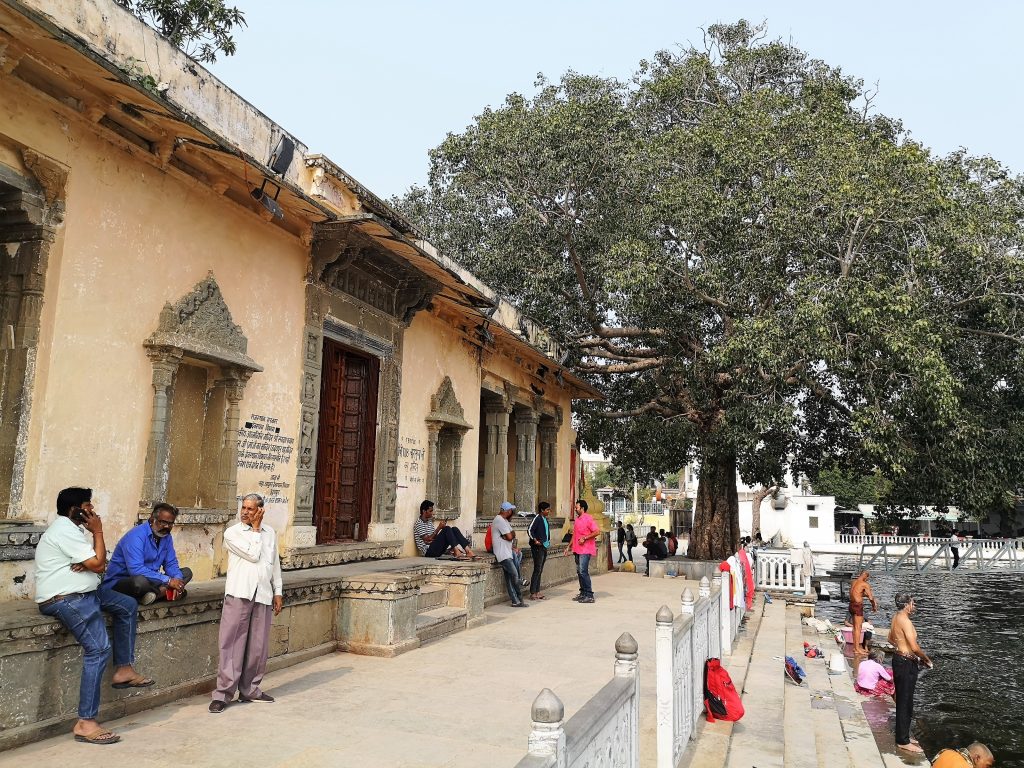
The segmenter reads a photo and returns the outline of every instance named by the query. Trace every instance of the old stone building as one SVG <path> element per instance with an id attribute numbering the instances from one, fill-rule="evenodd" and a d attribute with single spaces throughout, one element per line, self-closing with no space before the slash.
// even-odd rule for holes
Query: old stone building
<path id="1" fill-rule="evenodd" d="M 56 491 L 73 483 L 92 486 L 113 542 L 162 498 L 183 509 L 175 537 L 180 552 L 203 579 L 222 571 L 221 532 L 234 519 L 242 493 L 257 490 L 268 496 L 268 520 L 281 534 L 289 569 L 415 554 L 410 535 L 420 500 L 434 498 L 440 513 L 467 531 L 509 497 L 525 509 L 546 498 L 562 516 L 571 508 L 576 462 L 571 400 L 598 394 L 560 366 L 560 350 L 537 327 L 465 270 L 438 253 L 396 212 L 323 155 L 319 156 L 110 0 L 14 0 L 0 4 L 0 240 L 4 247 L 0 334 L 3 370 L 0 398 L 0 532 L 4 532 L 0 598 L 31 595 L 31 547 L 39 530 L 53 518 Z"/>

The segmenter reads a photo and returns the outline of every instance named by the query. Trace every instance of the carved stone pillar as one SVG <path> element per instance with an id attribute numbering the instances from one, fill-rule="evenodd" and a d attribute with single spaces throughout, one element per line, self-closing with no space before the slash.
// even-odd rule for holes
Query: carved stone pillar
<path id="1" fill-rule="evenodd" d="M 140 508 L 149 507 L 156 501 L 163 500 L 166 494 L 169 447 L 168 421 L 170 414 L 170 395 L 176 372 L 183 356 L 182 349 L 151 347 L 146 351 L 153 364 L 152 385 L 154 391 L 150 434 L 145 465 L 143 488 L 143 497 L 140 501 Z"/>
<path id="2" fill-rule="evenodd" d="M 515 479 L 515 503 L 518 509 L 524 512 L 534 511 L 536 503 L 537 489 L 537 469 L 536 452 L 539 415 L 535 410 L 524 407 L 516 407 L 515 412 L 516 442 L 517 449 Z"/>
<path id="3" fill-rule="evenodd" d="M 481 515 L 485 518 L 493 517 L 497 513 L 501 503 L 507 498 L 508 468 L 507 439 L 511 406 L 504 403 L 495 403 L 485 402 L 485 420 L 486 438 L 484 460 L 484 471 Z"/>
<path id="4" fill-rule="evenodd" d="M 233 369 L 225 371 L 226 377 L 216 381 L 216 387 L 223 387 L 226 401 L 224 435 L 224 441 L 220 453 L 218 471 L 217 508 L 233 511 L 237 505 L 237 484 L 238 438 L 240 415 L 240 403 L 243 397 L 246 383 L 251 375 L 249 371 Z"/>
<path id="5" fill-rule="evenodd" d="M 557 508 L 557 447 L 558 425 L 550 419 L 544 418 L 540 423 L 538 433 L 540 444 L 540 455 L 538 501 L 547 501 Z"/>
<path id="6" fill-rule="evenodd" d="M 443 425 L 438 422 L 427 422 L 428 435 L 426 461 L 427 473 L 425 494 L 427 499 L 437 502 L 440 482 L 439 439 L 440 432 Z"/>

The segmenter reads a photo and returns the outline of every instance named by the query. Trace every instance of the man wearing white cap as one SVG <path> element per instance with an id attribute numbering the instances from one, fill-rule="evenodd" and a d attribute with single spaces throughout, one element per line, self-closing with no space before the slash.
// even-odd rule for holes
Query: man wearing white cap
<path id="1" fill-rule="evenodd" d="M 511 600 L 512 607 L 526 607 L 521 595 L 519 574 L 514 559 L 514 547 L 515 535 L 509 522 L 517 507 L 511 503 L 506 501 L 501 504 L 500 511 L 491 524 L 492 530 L 492 547 L 496 560 L 504 572 L 507 591 Z"/>

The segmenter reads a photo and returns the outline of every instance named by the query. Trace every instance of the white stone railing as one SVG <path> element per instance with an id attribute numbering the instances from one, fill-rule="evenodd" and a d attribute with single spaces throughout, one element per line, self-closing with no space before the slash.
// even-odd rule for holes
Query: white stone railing
<path id="1" fill-rule="evenodd" d="M 615 643 L 614 677 L 564 725 L 564 705 L 550 689 L 545 688 L 534 701 L 531 711 L 532 727 L 528 744 L 528 754 L 517 764 L 517 768 L 582 768 L 586 766 L 600 766 L 604 768 L 639 768 L 639 671 L 637 642 L 629 633 L 623 633 Z"/>
<path id="2" fill-rule="evenodd" d="M 837 543 L 847 544 L 864 545 L 898 544 L 907 545 L 913 544 L 938 546 L 951 543 L 948 537 L 920 535 L 914 536 L 897 536 L 870 534 L 866 535 L 838 534 Z M 999 549 L 1009 544 L 1012 548 L 1024 549 L 1024 539 L 984 539 L 967 537 L 957 545 L 962 549 L 971 546 L 982 549 L 991 550 Z"/>
<path id="3" fill-rule="evenodd" d="M 807 587 L 802 573 L 803 569 L 802 563 L 794 562 L 790 550 L 782 550 L 762 549 L 757 552 L 756 562 L 755 583 L 756 589 L 762 590 L 781 591 L 805 592 Z"/>
<path id="4" fill-rule="evenodd" d="M 703 708 L 703 671 L 707 658 L 720 658 L 729 653 L 744 612 L 743 605 L 730 610 L 727 584 L 723 586 L 721 575 L 716 575 L 713 588 L 705 577 L 701 581 L 697 600 L 689 588 L 684 589 L 680 601 L 680 615 L 675 618 L 669 606 L 662 606 L 657 613 L 656 622 L 657 768 L 676 768 L 689 742 L 695 735 L 696 726 Z"/>

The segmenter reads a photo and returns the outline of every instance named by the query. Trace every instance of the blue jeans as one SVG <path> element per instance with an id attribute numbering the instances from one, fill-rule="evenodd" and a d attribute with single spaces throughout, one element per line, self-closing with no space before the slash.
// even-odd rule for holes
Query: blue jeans
<path id="1" fill-rule="evenodd" d="M 519 584 L 520 578 L 513 558 L 509 558 L 498 562 L 502 568 L 504 573 L 506 587 L 509 597 L 513 604 L 520 603 L 522 600 Z"/>
<path id="2" fill-rule="evenodd" d="M 80 683 L 78 715 L 82 719 L 95 719 L 99 709 L 102 678 L 110 653 L 111 644 L 107 633 L 103 611 L 111 613 L 113 619 L 115 663 L 119 666 L 134 664 L 134 649 L 137 602 L 131 598 L 109 590 L 113 596 L 103 594 L 99 590 L 69 597 L 39 608 L 41 614 L 58 619 L 73 635 L 83 647 L 83 668 Z"/>
<path id="3" fill-rule="evenodd" d="M 578 580 L 579 580 L 580 592 L 583 596 L 590 597 L 594 597 L 591 579 L 589 572 L 589 565 L 592 555 L 588 554 L 580 554 L 576 556 Z"/>

